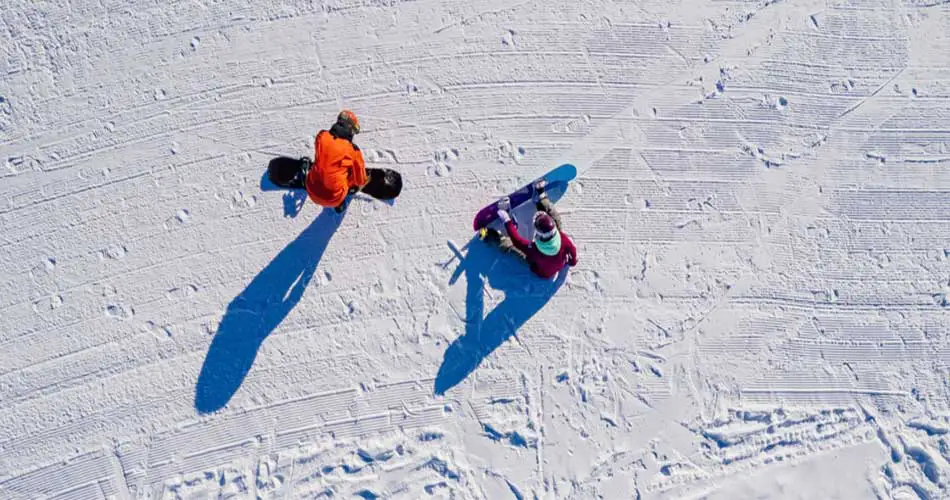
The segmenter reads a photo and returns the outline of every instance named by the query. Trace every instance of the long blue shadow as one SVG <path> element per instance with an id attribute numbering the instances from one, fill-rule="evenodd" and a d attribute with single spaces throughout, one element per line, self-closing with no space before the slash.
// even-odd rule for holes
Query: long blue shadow
<path id="1" fill-rule="evenodd" d="M 327 208 L 268 264 L 228 306 L 210 346 L 196 384 L 195 407 L 199 413 L 215 412 L 225 406 L 240 386 L 249 371 L 264 340 L 283 320 L 301 299 L 331 238 L 343 219 L 332 210 Z"/>
<path id="2" fill-rule="evenodd" d="M 467 285 L 466 292 L 466 304 L 465 333 L 448 347 L 434 383 L 434 394 L 441 395 L 464 380 L 481 364 L 483 360 L 521 328 L 532 317 L 543 308 L 563 284 L 568 273 L 564 269 L 553 281 L 541 280 L 532 273 L 526 264 L 513 256 L 501 254 L 499 248 L 476 239 L 469 244 L 469 250 L 449 283 L 453 283 L 464 273 Z M 484 289 L 487 280 L 488 287 L 505 292 L 505 299 L 485 316 Z"/>

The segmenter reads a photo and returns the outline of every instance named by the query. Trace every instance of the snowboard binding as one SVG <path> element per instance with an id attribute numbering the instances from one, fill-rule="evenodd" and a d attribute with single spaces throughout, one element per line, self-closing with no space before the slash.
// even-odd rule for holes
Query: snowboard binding
<path id="1" fill-rule="evenodd" d="M 297 159 L 286 157 L 280 157 L 270 160 L 268 167 L 268 176 L 271 182 L 278 186 L 283 188 L 304 189 L 304 182 L 311 166 L 310 158 L 304 157 Z"/>
<path id="2" fill-rule="evenodd" d="M 547 198 L 547 194 L 545 193 L 545 189 L 546 183 L 544 179 L 540 179 L 533 185 L 534 191 L 534 197 L 536 202 L 540 202 L 542 200 Z"/>

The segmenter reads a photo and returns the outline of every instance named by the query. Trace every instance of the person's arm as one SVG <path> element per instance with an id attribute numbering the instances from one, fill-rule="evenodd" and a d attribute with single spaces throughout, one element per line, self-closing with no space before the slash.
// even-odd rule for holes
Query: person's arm
<path id="1" fill-rule="evenodd" d="M 523 253 L 527 253 L 530 243 L 518 233 L 516 224 L 512 219 L 508 211 L 510 204 L 507 198 L 503 198 L 499 203 L 497 213 L 498 216 L 504 224 L 508 234 L 514 246 Z"/>
<path id="2" fill-rule="evenodd" d="M 562 244 L 566 244 L 567 260 L 568 264 L 572 266 L 576 266 L 577 262 L 577 257 L 576 248 L 571 239 L 567 237 L 563 237 Z"/>
<path id="3" fill-rule="evenodd" d="M 511 240 L 514 246 L 523 253 L 527 254 L 530 244 L 530 242 L 521 236 L 514 221 L 509 218 L 505 224 L 506 229 Z"/>
<path id="4" fill-rule="evenodd" d="M 312 163 L 315 164 L 317 163 L 319 156 L 319 145 L 321 137 L 321 133 L 322 134 L 327 132 L 324 130 L 320 130 L 316 135 L 314 141 L 314 154 Z"/>
<path id="5" fill-rule="evenodd" d="M 355 150 L 354 153 L 353 158 L 345 158 L 342 163 L 345 168 L 347 168 L 351 182 L 351 186 L 362 189 L 369 181 L 365 166 L 365 162 L 361 153 L 359 150 Z"/>

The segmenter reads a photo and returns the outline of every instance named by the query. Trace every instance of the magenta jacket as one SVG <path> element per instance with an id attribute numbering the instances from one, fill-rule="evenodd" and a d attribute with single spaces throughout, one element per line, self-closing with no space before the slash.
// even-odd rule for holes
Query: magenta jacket
<path id="1" fill-rule="evenodd" d="M 534 273 L 543 278 L 550 278 L 557 274 L 565 265 L 575 266 L 577 262 L 576 248 L 571 239 L 564 233 L 560 231 L 561 246 L 557 255 L 549 256 L 542 253 L 530 242 L 519 234 L 514 220 L 510 220 L 505 225 L 507 232 L 515 247 L 525 254 L 531 269 Z"/>

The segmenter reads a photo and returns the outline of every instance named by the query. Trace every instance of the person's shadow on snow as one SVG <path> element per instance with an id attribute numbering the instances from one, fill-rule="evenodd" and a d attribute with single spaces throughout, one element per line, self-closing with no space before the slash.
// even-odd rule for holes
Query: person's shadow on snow
<path id="1" fill-rule="evenodd" d="M 540 279 L 531 272 L 527 264 L 514 256 L 505 254 L 496 246 L 474 239 L 451 279 L 451 285 L 464 273 L 467 281 L 465 332 L 448 347 L 434 383 L 434 393 L 440 396 L 467 378 L 494 350 L 511 337 L 533 316 L 544 307 L 565 281 L 569 269 L 563 269 L 554 281 Z M 505 299 L 485 316 L 484 292 L 487 284 L 495 293 L 504 292 Z"/>
<path id="2" fill-rule="evenodd" d="M 319 216 L 271 261 L 228 306 L 210 346 L 196 384 L 195 407 L 199 413 L 215 412 L 225 406 L 240 386 L 249 371 L 264 340 L 282 321 L 301 299 L 331 238 L 343 219 L 331 209 L 324 209 Z"/>

